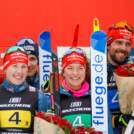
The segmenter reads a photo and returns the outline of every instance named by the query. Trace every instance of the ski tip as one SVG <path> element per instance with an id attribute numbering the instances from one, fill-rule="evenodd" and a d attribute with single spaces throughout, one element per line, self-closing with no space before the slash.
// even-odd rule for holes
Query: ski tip
<path id="1" fill-rule="evenodd" d="M 98 39 L 102 38 L 106 38 L 107 36 L 107 35 L 104 31 L 100 30 L 101 31 L 95 31 L 91 36 L 91 38 Z"/>
<path id="2" fill-rule="evenodd" d="M 46 51 L 51 52 L 51 43 L 50 31 L 46 31 L 42 32 L 39 36 L 39 48 L 41 48 L 43 50 L 48 50 Z M 50 47 L 48 47 L 49 45 Z"/>
<path id="3" fill-rule="evenodd" d="M 78 41 L 78 36 L 79 28 L 79 24 L 77 24 L 75 29 L 73 42 L 72 47 L 77 47 Z"/>
<path id="4" fill-rule="evenodd" d="M 44 39 L 45 38 L 50 37 L 50 31 L 45 31 L 41 33 L 39 37 Z"/>
<path id="5" fill-rule="evenodd" d="M 93 21 L 93 28 L 94 32 L 97 31 L 101 30 L 100 29 L 99 25 L 99 21 L 98 18 L 94 18 Z"/>
<path id="6" fill-rule="evenodd" d="M 96 31 L 91 35 L 91 39 L 90 42 L 91 46 L 93 49 L 103 53 L 106 54 L 106 48 L 107 40 L 107 36 L 105 32 L 103 31 Z"/>

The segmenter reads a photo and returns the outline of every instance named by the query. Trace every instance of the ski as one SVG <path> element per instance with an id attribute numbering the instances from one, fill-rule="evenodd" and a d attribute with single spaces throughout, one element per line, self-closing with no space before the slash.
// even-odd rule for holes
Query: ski
<path id="1" fill-rule="evenodd" d="M 60 98 L 59 83 L 59 77 L 58 64 L 58 60 L 57 53 L 56 52 L 52 50 L 52 61 L 53 65 L 52 63 L 53 77 L 53 87 L 54 101 L 54 113 L 60 116 Z"/>
<path id="2" fill-rule="evenodd" d="M 60 116 L 60 98 L 59 83 L 59 78 L 58 63 L 58 58 L 57 53 L 53 50 L 51 48 L 52 62 L 52 66 L 53 80 L 53 90 L 52 94 L 53 92 L 53 96 L 52 100 L 53 99 L 52 105 L 53 109 L 52 107 L 54 113 Z M 56 41 L 54 31 L 52 28 L 51 35 L 51 46 L 56 46 Z"/>
<path id="3" fill-rule="evenodd" d="M 51 95 L 51 102 L 52 112 L 53 112 L 58 115 L 60 115 L 60 99 L 59 88 L 59 84 L 58 65 L 58 60 L 56 52 L 51 49 L 51 46 L 54 41 L 52 41 L 53 33 L 48 32 L 50 31 L 44 31 L 46 32 L 42 32 L 39 37 L 39 63 L 40 81 L 40 89 L 47 95 Z"/>
<path id="4" fill-rule="evenodd" d="M 78 43 L 78 36 L 79 28 L 79 24 L 77 24 L 75 29 L 73 41 L 72 47 L 77 47 Z"/>
<path id="5" fill-rule="evenodd" d="M 54 110 L 54 113 L 60 116 L 60 98 L 59 83 L 60 83 L 59 80 L 59 75 L 58 62 L 58 58 L 57 53 L 53 50 L 51 50 L 52 58 L 52 64 L 53 80 L 53 90 L 52 95 L 53 93 L 53 99 L 54 103 L 52 102 L 54 108 L 53 112 Z M 75 47 L 77 46 L 78 38 L 79 24 L 77 24 L 75 29 L 73 42 L 72 46 Z M 51 37 L 51 44 L 52 42 L 51 46 L 56 46 L 56 43 L 54 34 L 54 30 L 52 28 Z"/>
<path id="6" fill-rule="evenodd" d="M 94 33 L 95 31 L 99 31 L 100 29 L 99 22 L 98 18 L 94 18 L 93 23 L 93 29 Z"/>
<path id="7" fill-rule="evenodd" d="M 51 49 L 51 45 L 50 32 L 48 31 L 44 31 L 46 32 L 42 32 L 39 37 L 39 72 L 40 76 L 39 74 L 40 80 L 40 90 L 43 90 L 44 83 L 45 85 L 49 84 L 48 85 L 47 87 L 48 87 L 50 82 L 48 81 L 50 78 L 50 73 L 52 70 L 52 62 Z M 42 92 L 45 92 L 43 93 L 50 94 L 48 90 L 48 88 L 46 88 L 47 90 Z"/>
<path id="8" fill-rule="evenodd" d="M 91 72 L 91 90 L 92 108 L 92 127 L 93 127 L 98 131 L 100 131 L 104 133 L 104 134 L 108 134 L 108 128 L 107 105 L 107 61 L 106 46 L 107 36 L 105 32 L 103 31 L 95 31 L 91 36 Z"/>
<path id="9" fill-rule="evenodd" d="M 125 134 L 134 134 L 134 111 L 132 114 L 133 119 L 130 120 L 126 129 Z"/>

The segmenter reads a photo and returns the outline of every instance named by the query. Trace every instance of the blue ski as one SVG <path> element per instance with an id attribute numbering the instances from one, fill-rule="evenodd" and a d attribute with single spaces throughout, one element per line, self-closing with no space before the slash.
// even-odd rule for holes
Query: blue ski
<path id="1" fill-rule="evenodd" d="M 53 32 L 51 33 L 48 31 L 46 31 L 42 33 L 41 34 L 39 37 L 39 56 L 40 62 L 39 62 L 40 80 L 40 88 L 44 90 L 42 91 L 47 94 L 50 94 L 51 96 L 52 112 L 54 112 L 59 115 L 60 115 L 60 101 L 59 86 L 59 82 L 58 65 L 58 60 L 56 52 L 51 49 L 51 43 L 54 43 L 51 38 L 52 38 L 54 33 Z M 51 82 L 50 80 L 51 78 Z M 48 87 L 50 88 L 47 88 Z"/>
<path id="2" fill-rule="evenodd" d="M 52 62 L 51 49 L 51 45 L 50 32 L 48 31 L 44 31 L 46 32 L 42 32 L 39 37 L 39 64 L 40 80 L 40 88 L 41 90 L 45 82 L 49 79 L 50 79 L 50 73 L 52 70 Z"/>
<path id="3" fill-rule="evenodd" d="M 103 31 L 95 31 L 91 36 L 91 72 L 91 90 L 92 108 L 92 127 L 93 127 L 98 131 L 100 131 L 104 133 L 104 134 L 108 134 L 108 125 L 107 108 L 107 56 L 106 51 L 107 53 L 106 44 L 107 36 L 105 32 Z"/>

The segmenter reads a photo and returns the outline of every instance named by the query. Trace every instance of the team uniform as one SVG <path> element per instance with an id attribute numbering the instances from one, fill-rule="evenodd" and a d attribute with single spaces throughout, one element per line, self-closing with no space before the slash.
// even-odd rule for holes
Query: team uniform
<path id="1" fill-rule="evenodd" d="M 114 70 L 111 66 L 110 64 L 107 64 L 108 69 L 107 73 L 108 71 L 108 78 L 107 76 L 108 80 L 107 78 L 108 88 L 108 103 L 110 111 L 112 115 L 120 115 L 121 113 L 119 105 L 118 96 L 118 91 L 115 79 L 113 74 Z M 116 66 L 115 69 L 117 68 Z"/>
<path id="2" fill-rule="evenodd" d="M 83 95 L 79 97 L 74 97 L 72 93 L 72 92 L 66 90 L 64 86 L 62 85 L 64 84 L 60 85 L 60 96 L 61 110 L 62 118 L 64 119 L 68 119 L 72 123 L 75 128 L 77 128 L 79 126 L 88 127 L 92 127 L 92 117 L 91 112 L 92 114 L 91 107 L 91 91 L 89 90 Z M 112 119 L 110 112 L 108 108 L 108 132 L 109 134 L 113 134 L 112 124 L 111 117 Z"/>
<path id="3" fill-rule="evenodd" d="M 43 96 L 45 96 L 42 92 L 38 90 L 33 87 L 26 85 L 26 82 L 25 82 L 20 85 L 12 85 L 5 79 L 3 84 L 0 87 L 0 114 L 1 130 L 0 130 L 2 134 L 32 134 L 33 132 L 34 117 L 37 111 L 42 111 L 46 112 L 49 106 L 48 105 L 46 97 Z"/>
<path id="4" fill-rule="evenodd" d="M 37 71 L 34 76 L 30 78 L 26 78 L 26 80 L 27 84 L 34 87 L 38 89 L 40 89 L 39 86 L 39 75 Z"/>
<path id="5" fill-rule="evenodd" d="M 18 41 L 16 45 L 19 46 L 23 47 L 25 51 L 27 54 L 28 55 L 32 55 L 36 56 L 38 62 L 37 65 L 39 62 L 39 52 L 37 43 L 32 39 L 30 38 L 22 38 L 22 39 Z M 39 75 L 37 71 L 33 74 L 34 75 L 26 78 L 26 82 L 31 86 L 36 87 L 34 88 L 40 89 L 39 84 Z"/>
<path id="6" fill-rule="evenodd" d="M 111 116 L 115 116 L 115 117 L 122 114 L 120 110 L 119 102 L 118 97 L 118 90 L 115 79 L 113 74 L 117 68 L 119 66 L 113 66 L 109 64 L 107 64 L 107 68 L 108 78 L 107 76 L 108 80 L 107 78 L 108 88 L 108 103 L 111 115 Z M 122 134 L 121 129 L 122 128 L 113 128 L 114 134 Z M 122 64 L 122 65 L 128 62 L 127 58 Z"/>
<path id="7" fill-rule="evenodd" d="M 72 123 L 75 128 L 79 127 L 80 126 L 87 127 L 91 127 L 92 125 L 91 107 L 91 99 L 90 90 L 89 90 L 83 95 L 79 97 L 74 97 L 72 93 L 69 91 L 67 91 L 63 85 L 63 83 L 60 87 L 60 96 L 61 110 L 62 118 L 64 119 L 68 119 Z"/>

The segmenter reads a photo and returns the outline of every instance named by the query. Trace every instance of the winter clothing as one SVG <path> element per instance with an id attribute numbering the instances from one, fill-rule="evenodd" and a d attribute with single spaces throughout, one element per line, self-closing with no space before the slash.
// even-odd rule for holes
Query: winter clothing
<path id="1" fill-rule="evenodd" d="M 116 116 L 113 116 L 112 121 L 113 127 L 125 127 L 123 126 L 127 127 L 128 125 L 129 120 L 134 119 L 134 117 L 130 114 L 121 114 L 121 115 L 114 117 Z"/>
<path id="2" fill-rule="evenodd" d="M 132 43 L 132 32 L 130 31 L 126 28 L 123 29 L 121 28 L 114 29 L 114 28 L 110 30 L 107 35 L 107 45 L 108 45 L 114 41 L 114 40 L 118 39 L 122 38 L 120 39 L 125 39 L 131 41 Z"/>
<path id="3" fill-rule="evenodd" d="M 107 76 L 108 80 L 107 78 L 108 82 L 107 80 L 108 84 L 108 104 L 111 114 L 113 120 L 114 116 L 116 119 L 116 117 L 118 118 L 121 114 L 120 108 L 119 106 L 118 95 L 118 91 L 115 79 L 113 73 L 117 68 L 119 66 L 114 66 L 108 63 L 107 66 L 107 70 L 108 78 Z M 122 128 L 115 128 L 117 127 L 113 128 L 113 134 L 122 134 L 121 129 Z M 126 59 L 123 64 L 127 63 L 127 59 Z"/>
<path id="4" fill-rule="evenodd" d="M 27 81 L 28 85 L 32 86 L 38 89 L 40 89 L 39 82 L 40 84 L 39 79 L 39 75 L 37 71 L 34 76 L 29 78 L 26 78 L 26 83 Z"/>
<path id="5" fill-rule="evenodd" d="M 29 38 L 24 38 L 20 40 L 19 40 L 16 45 L 19 46 L 23 47 L 25 50 L 27 54 L 28 55 L 32 54 L 36 56 L 38 60 L 39 58 L 39 52 L 37 44 L 33 39 Z"/>
<path id="6" fill-rule="evenodd" d="M 70 49 L 67 51 L 66 52 L 63 57 L 62 60 L 62 73 L 66 67 L 71 64 L 75 64 L 73 63 L 77 64 L 80 64 L 85 67 L 86 67 L 86 63 L 85 59 L 84 54 L 81 50 L 77 49 Z"/>
<path id="7" fill-rule="evenodd" d="M 89 127 L 89 125 L 92 126 L 92 122 L 91 109 L 91 91 L 89 89 L 89 85 L 87 86 L 88 83 L 86 82 L 83 83 L 85 84 L 81 86 L 86 88 L 85 89 L 81 89 L 78 91 L 80 94 L 81 90 L 83 91 L 81 97 L 79 93 L 79 96 L 75 95 L 77 97 L 72 96 L 74 95 L 72 94 L 76 94 L 77 91 L 73 92 L 68 88 L 64 88 L 67 87 L 63 84 L 60 87 L 60 95 L 61 99 L 60 104 L 61 102 L 61 110 L 63 118 L 65 118 L 71 121 L 73 125 L 77 128 L 80 125 L 84 125 L 84 127 Z M 108 134 L 113 134 L 112 123 L 112 118 L 109 109 L 108 110 Z M 62 82 L 64 83 L 65 81 Z M 87 89 L 88 87 L 88 91 Z"/>
<path id="8" fill-rule="evenodd" d="M 91 96 L 89 90 L 83 95 L 78 97 L 74 97 L 72 92 L 69 90 L 68 92 L 65 88 L 63 84 L 60 87 L 60 98 L 61 108 L 62 118 L 64 118 L 70 120 L 73 125 L 77 128 L 77 127 L 83 125 L 81 126 L 87 127 L 92 126 L 91 121 L 92 123 L 91 116 Z"/>
<path id="9" fill-rule="evenodd" d="M 4 58 L 3 65 L 5 71 L 10 65 L 18 63 L 23 63 L 27 65 L 28 65 L 28 59 L 27 54 L 19 50 L 18 51 L 7 53 Z M 15 45 L 14 47 L 16 47 Z"/>
<path id="10" fill-rule="evenodd" d="M 5 132 L 5 134 L 16 133 L 21 133 L 19 134 L 26 133 L 28 134 L 33 133 L 33 118 L 35 114 L 36 111 L 42 111 L 46 112 L 48 109 L 49 108 L 46 97 L 45 96 L 41 91 L 37 90 L 33 87 L 26 85 L 26 84 L 25 80 L 21 85 L 12 85 L 5 79 L 4 78 L 4 82 L 0 87 L 0 110 L 1 116 L 0 118 L 3 119 L 2 117 L 4 116 L 8 117 L 3 120 L 1 120 L 1 132 Z M 6 121 L 6 125 L 5 123 Z M 12 123 L 13 122 L 15 123 Z"/>

